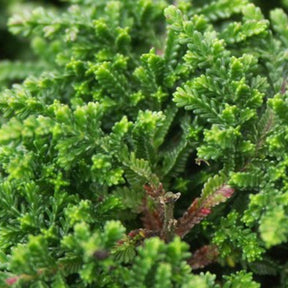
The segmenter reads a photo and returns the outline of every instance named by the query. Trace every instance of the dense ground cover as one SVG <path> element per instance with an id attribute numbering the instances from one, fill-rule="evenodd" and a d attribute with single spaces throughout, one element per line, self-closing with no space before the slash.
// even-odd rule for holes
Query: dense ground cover
<path id="1" fill-rule="evenodd" d="M 4 1 L 0 3 L 0 37 L 1 41 L 0 84 L 0 275 L 1 287 L 210 287 L 286 287 L 288 283 L 287 261 L 288 221 L 288 179 L 287 175 L 288 159 L 288 94 L 287 90 L 288 30 L 287 1 L 210 0 L 204 1 L 126 0 L 120 1 L 98 0 L 72 0 L 64 2 L 50 1 Z"/>

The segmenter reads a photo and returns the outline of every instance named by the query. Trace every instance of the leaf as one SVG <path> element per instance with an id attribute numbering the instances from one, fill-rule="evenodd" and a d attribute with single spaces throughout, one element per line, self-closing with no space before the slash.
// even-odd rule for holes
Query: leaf
<path id="1" fill-rule="evenodd" d="M 260 225 L 259 229 L 260 231 L 261 237 L 265 243 L 266 247 L 270 248 L 271 247 L 282 243 L 287 241 L 288 237 L 288 221 L 283 207 L 279 206 L 272 209 L 263 215 L 260 220 Z"/>
<path id="2" fill-rule="evenodd" d="M 131 153 L 130 158 L 130 162 L 128 167 L 139 176 L 144 178 L 146 181 L 150 182 L 150 181 L 152 178 L 152 173 L 151 168 L 148 161 L 147 161 L 143 159 L 138 159 L 136 158 L 134 153 Z"/>
<path id="3" fill-rule="evenodd" d="M 272 11 L 271 12 L 270 16 L 273 28 L 279 36 L 279 37 L 285 46 L 287 46 L 288 44 L 288 27 L 287 29 L 288 22 L 288 18 L 284 11 L 283 10 L 279 8 Z"/>
<path id="4" fill-rule="evenodd" d="M 260 284 L 256 283 L 258 282 L 253 281 L 252 274 L 244 271 L 238 271 L 238 272 L 229 276 L 225 276 L 223 277 L 226 281 L 226 282 L 223 287 L 224 288 L 240 287 L 243 285 L 245 285 L 252 288 L 260 288 Z"/>
<path id="5" fill-rule="evenodd" d="M 233 1 L 227 0 L 222 0 L 218 1 L 214 1 L 210 4 L 204 5 L 203 8 L 198 8 L 197 13 L 205 15 L 209 20 L 215 21 L 221 19 L 229 18 L 232 15 L 241 12 L 242 9 L 247 5 L 247 1 L 245 0 L 231 0 Z"/>
<path id="6" fill-rule="evenodd" d="M 261 172 L 262 171 L 253 171 L 249 172 L 236 172 L 231 174 L 229 183 L 232 185 L 236 187 L 242 188 L 253 188 L 257 189 L 259 186 L 261 182 L 261 177 L 262 179 L 263 175 Z"/>
<path id="7" fill-rule="evenodd" d="M 216 108 L 216 102 L 212 99 L 207 99 L 205 95 L 199 95 L 197 91 L 190 88 L 189 82 L 183 88 L 179 86 L 174 94 L 173 102 L 174 101 L 178 107 L 183 107 L 188 110 L 192 110 L 195 114 L 200 116 L 207 121 L 213 123 L 221 123 L 224 121 L 220 117 L 219 108 Z"/>
<path id="8" fill-rule="evenodd" d="M 268 259 L 262 259 L 264 260 L 259 260 L 249 264 L 249 268 L 253 271 L 252 272 L 258 275 L 271 275 L 276 276 L 279 272 L 279 266 L 275 263 L 272 261 Z"/>

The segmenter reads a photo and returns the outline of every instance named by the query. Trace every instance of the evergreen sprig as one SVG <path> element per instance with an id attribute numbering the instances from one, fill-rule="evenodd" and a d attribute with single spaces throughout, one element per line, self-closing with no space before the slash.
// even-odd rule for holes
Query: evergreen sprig
<path id="1" fill-rule="evenodd" d="M 288 240 L 287 201 L 288 133 L 287 51 L 288 39 L 286 12 L 279 7 L 267 13 L 262 3 L 259 8 L 249 0 L 179 1 L 154 0 L 69 0 L 60 8 L 45 7 L 21 11 L 10 18 L 8 26 L 11 32 L 31 43 L 31 51 L 15 61 L 0 61 L 0 287 L 177 287 L 181 288 L 196 287 L 259 287 L 266 283 L 267 277 L 272 276 L 278 288 L 288 284 L 286 246 Z"/>

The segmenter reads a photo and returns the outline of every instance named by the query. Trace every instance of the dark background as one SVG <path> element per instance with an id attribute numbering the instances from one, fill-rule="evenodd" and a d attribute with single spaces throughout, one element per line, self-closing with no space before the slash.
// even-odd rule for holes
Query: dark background
<path id="1" fill-rule="evenodd" d="M 27 57 L 27 53 L 29 45 L 26 40 L 14 36 L 10 34 L 7 28 L 6 24 L 8 20 L 12 15 L 15 10 L 17 14 L 17 5 L 19 10 L 19 5 L 34 5 L 35 7 L 40 6 L 49 6 L 62 7 L 66 4 L 62 1 L 56 0 L 42 0 L 44 1 L 38 0 L 33 1 L 25 0 L 0 0 L 0 60 L 9 59 L 9 60 L 20 59 Z"/>

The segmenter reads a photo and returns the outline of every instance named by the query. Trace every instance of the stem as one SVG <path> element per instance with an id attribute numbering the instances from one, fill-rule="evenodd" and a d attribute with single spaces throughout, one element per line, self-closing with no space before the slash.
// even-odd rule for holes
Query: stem
<path id="1" fill-rule="evenodd" d="M 174 218 L 174 207 L 175 203 L 179 198 L 181 194 L 179 192 L 175 194 L 171 192 L 167 192 L 161 200 L 160 198 L 160 203 L 163 204 L 164 208 L 164 221 L 161 233 L 162 237 L 166 242 L 170 242 L 173 238 L 175 234 L 175 227 L 177 222 Z"/>

